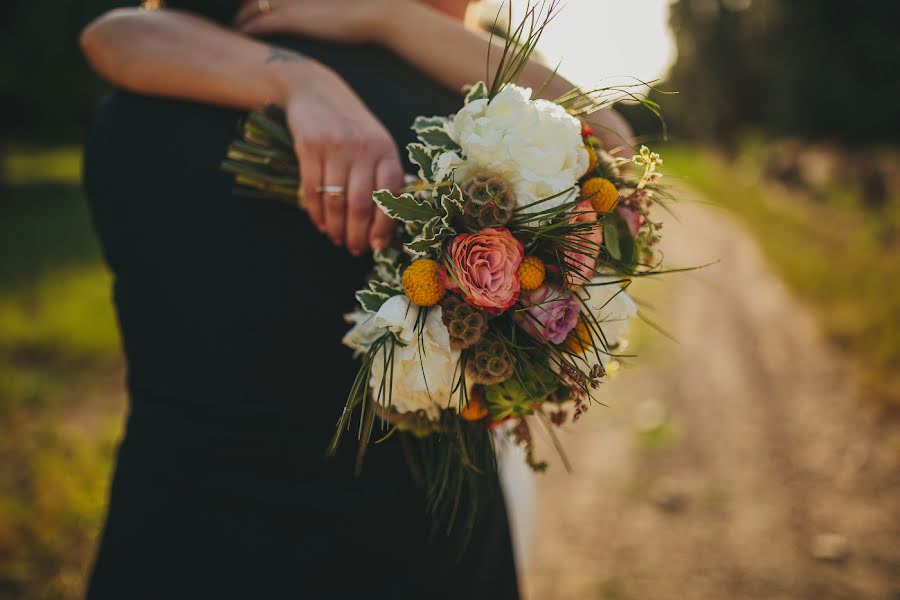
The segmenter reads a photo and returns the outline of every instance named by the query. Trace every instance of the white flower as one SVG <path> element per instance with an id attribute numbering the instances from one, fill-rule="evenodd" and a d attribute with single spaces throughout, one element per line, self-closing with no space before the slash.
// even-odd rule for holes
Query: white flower
<path id="1" fill-rule="evenodd" d="M 455 170 L 454 181 L 461 182 L 480 170 L 488 170 L 507 179 L 514 189 L 519 207 L 567 190 L 571 192 L 525 210 L 532 213 L 561 205 L 574 199 L 576 182 L 586 171 L 589 159 L 582 140 L 580 122 L 555 103 L 541 99 L 531 100 L 531 89 L 509 84 L 491 100 L 481 99 L 472 101 L 460 110 L 446 126 L 448 134 L 461 147 L 464 158 L 453 152 L 445 152 L 436 159 L 436 173 L 439 178 Z"/>
<path id="2" fill-rule="evenodd" d="M 354 356 L 357 357 L 366 352 L 373 343 L 385 333 L 385 328 L 378 323 L 375 319 L 375 314 L 358 310 L 344 316 L 345 321 L 353 326 L 345 335 L 341 341 L 344 345 L 354 350 Z"/>
<path id="3" fill-rule="evenodd" d="M 401 413 L 423 410 L 432 419 L 437 418 L 441 409 L 458 405 L 460 393 L 451 393 L 459 378 L 459 365 L 460 351 L 450 349 L 449 333 L 441 320 L 441 309 L 438 305 L 429 310 L 420 341 L 415 325 L 420 309 L 412 304 L 407 296 L 399 295 L 388 299 L 376 313 L 354 313 L 347 317 L 356 324 L 344 338 L 344 343 L 358 351 L 366 351 L 373 341 L 388 331 L 392 332 L 400 342 L 394 345 L 392 366 L 387 373 L 393 372 L 393 379 L 384 385 L 391 386 L 391 406 Z M 383 381 L 386 352 L 379 351 L 373 363 L 370 382 L 373 397 L 377 397 Z"/>
<path id="4" fill-rule="evenodd" d="M 619 282 L 620 278 L 609 276 L 598 276 L 591 280 L 592 285 L 584 289 L 591 296 L 585 299 L 586 304 L 599 324 L 608 344 L 613 345 L 619 344 L 626 340 L 629 330 L 629 320 L 637 315 L 637 308 L 634 302 L 622 288 Z"/>

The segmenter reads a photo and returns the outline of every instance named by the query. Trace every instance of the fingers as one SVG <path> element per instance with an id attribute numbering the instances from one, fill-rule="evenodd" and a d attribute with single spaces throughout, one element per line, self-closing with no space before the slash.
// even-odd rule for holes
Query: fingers
<path id="1" fill-rule="evenodd" d="M 325 164 L 322 186 L 334 186 L 344 188 L 342 193 L 322 193 L 322 199 L 324 210 L 324 225 L 326 234 L 335 245 L 344 245 L 346 230 L 345 220 L 346 216 L 346 204 L 348 163 L 345 156 L 335 144 L 329 144 L 332 149 L 326 149 Z"/>
<path id="2" fill-rule="evenodd" d="M 242 32 L 251 35 L 255 35 L 269 33 L 277 33 L 284 32 L 287 28 L 282 16 L 275 11 L 263 14 L 257 13 L 246 20 L 236 24 L 236 28 Z"/>
<path id="3" fill-rule="evenodd" d="M 373 214 L 374 204 L 372 200 L 372 194 L 374 182 L 374 163 L 364 157 L 355 160 L 348 180 L 347 199 L 346 242 L 348 250 L 355 256 L 359 256 L 368 249 L 368 236 Z"/>
<path id="4" fill-rule="evenodd" d="M 403 171 L 396 150 L 392 144 L 391 151 L 377 163 L 375 175 L 375 189 L 388 189 L 395 194 L 403 187 Z M 369 232 L 369 243 L 372 249 L 385 249 L 390 242 L 392 233 L 396 223 L 376 206 L 372 226 Z"/>
<path id="5" fill-rule="evenodd" d="M 403 172 L 395 143 L 383 126 L 364 115 L 352 119 L 352 110 L 338 110 L 331 101 L 323 103 L 319 96 L 299 95 L 288 102 L 287 110 L 288 122 L 296 144 L 295 149 L 300 166 L 301 194 L 310 219 L 335 245 L 345 245 L 353 255 L 359 256 L 369 248 L 382 249 L 389 245 L 394 224 L 374 203 L 371 195 L 375 189 L 388 189 L 396 193 L 403 185 Z"/>
<path id="6" fill-rule="evenodd" d="M 303 206 L 312 222 L 321 232 L 325 233 L 325 224 L 323 198 L 319 189 L 323 181 L 323 166 L 319 154 L 314 147 L 304 141 L 300 141 L 297 145 L 296 152 L 301 169 L 301 182 L 300 192 Z M 295 139 L 299 138 L 295 134 Z"/>
<path id="7" fill-rule="evenodd" d="M 269 10 L 265 12 L 261 11 L 260 1 L 256 0 L 246 0 L 235 16 L 234 21 L 235 26 L 240 29 L 244 27 L 249 22 L 256 19 L 266 19 L 275 12 L 275 3 L 270 1 L 267 5 Z"/>

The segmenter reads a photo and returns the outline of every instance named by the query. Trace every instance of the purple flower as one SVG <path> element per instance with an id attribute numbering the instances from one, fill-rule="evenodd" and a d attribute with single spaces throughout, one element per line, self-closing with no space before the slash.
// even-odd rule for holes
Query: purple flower
<path id="1" fill-rule="evenodd" d="M 541 341 L 549 341 L 555 344 L 563 343 L 567 335 L 577 324 L 580 311 L 577 301 L 570 295 L 564 295 L 558 290 L 547 285 L 543 285 L 530 292 L 521 294 L 520 300 L 525 309 L 514 311 L 513 316 L 518 325 L 533 337 Z"/>

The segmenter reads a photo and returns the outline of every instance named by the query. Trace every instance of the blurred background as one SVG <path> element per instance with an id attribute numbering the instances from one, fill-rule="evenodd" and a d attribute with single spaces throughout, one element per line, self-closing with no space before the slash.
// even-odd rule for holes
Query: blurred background
<path id="1" fill-rule="evenodd" d="M 672 267 L 718 262 L 705 270 L 636 285 L 642 307 L 678 341 L 639 326 L 633 348 L 641 356 L 607 384 L 609 408 L 597 407 L 564 437 L 575 471 L 567 475 L 558 463 L 539 480 L 535 519 L 516 533 L 530 549 L 523 558 L 522 576 L 527 598 L 617 599 L 698 598 L 900 598 L 900 89 L 900 2 L 858 3 L 824 0 L 570 0 L 545 37 L 541 53 L 573 80 L 587 84 L 625 74 L 656 83 L 651 96 L 664 106 L 667 140 L 655 118 L 636 107 L 623 107 L 644 142 L 664 155 L 664 172 L 688 199 L 666 223 L 664 252 Z M 102 0 L 33 0 L 8 3 L 0 28 L 0 518 L 0 598 L 79 599 L 103 516 L 111 465 L 125 410 L 124 375 L 108 280 L 80 191 L 80 146 L 92 108 L 105 90 L 81 58 L 76 41 L 80 28 L 104 9 L 133 3 Z"/>

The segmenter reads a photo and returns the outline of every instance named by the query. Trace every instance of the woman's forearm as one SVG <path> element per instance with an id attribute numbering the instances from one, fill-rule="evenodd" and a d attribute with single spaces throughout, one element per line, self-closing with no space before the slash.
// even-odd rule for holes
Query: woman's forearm
<path id="1" fill-rule="evenodd" d="M 87 58 L 98 73 L 115 85 L 140 93 L 171 97 L 243 109 L 259 108 L 270 102 L 284 104 L 288 83 L 325 67 L 296 53 L 269 46 L 259 41 L 219 26 L 205 19 L 181 12 L 168 10 L 148 11 L 137 9 L 116 9 L 102 16 L 86 27 L 81 36 L 81 46 Z"/>
<path id="2" fill-rule="evenodd" d="M 376 40 L 449 88 L 459 90 L 465 85 L 493 75 L 502 54 L 502 40 L 494 38 L 493 45 L 487 34 L 466 28 L 457 20 L 418 2 L 388 3 L 396 9 L 382 11 L 373 30 Z M 518 80 L 521 85 L 540 91 L 540 97 L 553 100 L 572 90 L 575 86 L 538 61 L 532 59 L 523 70 Z M 602 139 L 606 147 L 612 149 L 627 146 L 630 142 L 631 130 L 626 121 L 612 109 L 602 109 L 591 114 L 587 119 L 594 125 L 595 134 Z M 486 55 L 490 46 L 490 64 L 486 64 Z"/>

